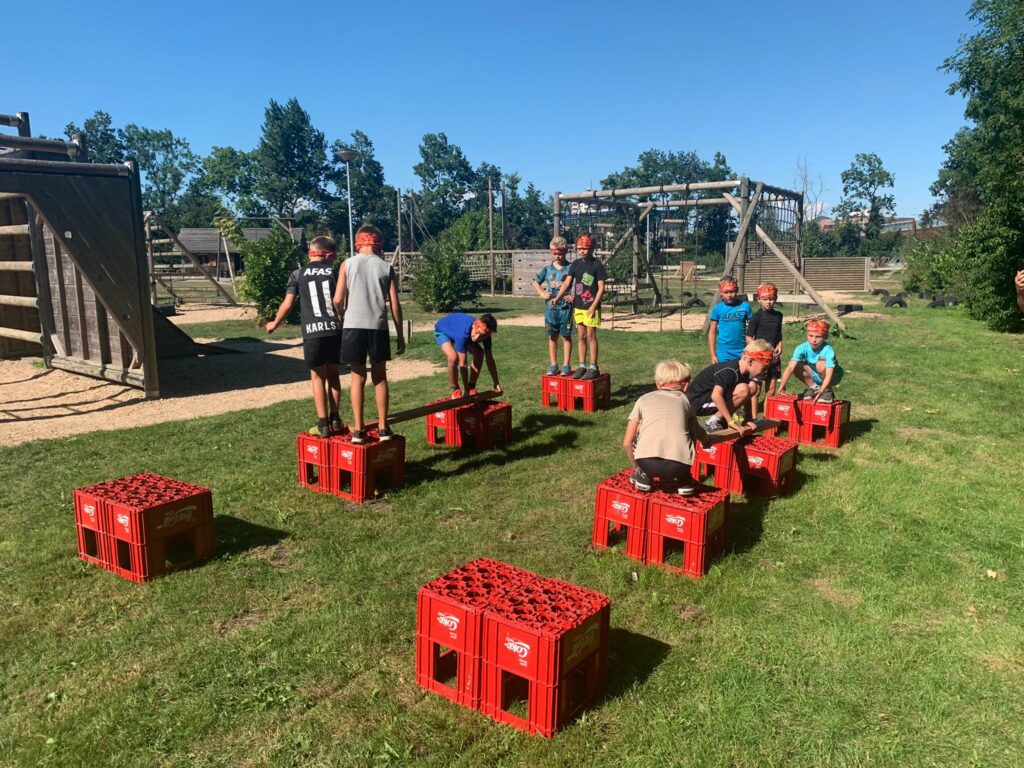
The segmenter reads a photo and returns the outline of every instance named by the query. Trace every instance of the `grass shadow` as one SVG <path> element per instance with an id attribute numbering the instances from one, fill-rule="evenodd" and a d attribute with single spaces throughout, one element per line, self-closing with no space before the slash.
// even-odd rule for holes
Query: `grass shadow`
<path id="1" fill-rule="evenodd" d="M 849 430 L 849 440 L 853 441 L 871 432 L 875 424 L 878 424 L 878 419 L 870 418 L 868 419 L 851 420 Z"/>
<path id="2" fill-rule="evenodd" d="M 656 387 L 652 382 L 645 384 L 630 384 L 613 391 L 610 401 L 610 408 L 614 408 L 633 403 L 642 395 L 655 391 Z"/>
<path id="3" fill-rule="evenodd" d="M 217 515 L 215 519 L 215 527 L 216 559 L 233 556 L 263 546 L 272 546 L 289 537 L 287 532 L 271 528 L 228 515 Z"/>
<path id="4" fill-rule="evenodd" d="M 577 427 L 585 425 L 587 422 L 561 412 L 556 411 L 548 413 L 531 413 L 526 416 L 518 427 L 514 428 L 513 439 L 522 432 L 530 434 L 536 434 L 555 427 Z"/>
<path id="5" fill-rule="evenodd" d="M 729 534 L 730 544 L 728 551 L 735 554 L 743 553 L 753 548 L 762 538 L 764 526 L 764 517 L 771 500 L 759 497 L 752 497 L 737 501 L 733 500 L 730 505 L 729 512 Z M 794 485 L 799 484 L 800 473 L 797 473 L 797 478 Z"/>
<path id="6" fill-rule="evenodd" d="M 633 687 L 644 683 L 670 652 L 671 646 L 661 641 L 617 627 L 611 627 L 609 633 L 609 676 L 607 689 L 601 699 L 602 701 L 620 697 Z"/>

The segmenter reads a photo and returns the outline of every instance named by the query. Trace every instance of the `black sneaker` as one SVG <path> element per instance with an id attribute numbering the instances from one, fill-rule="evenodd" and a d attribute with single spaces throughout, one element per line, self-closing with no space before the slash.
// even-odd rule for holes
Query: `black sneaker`
<path id="1" fill-rule="evenodd" d="M 601 374 L 597 366 L 590 366 L 586 371 L 580 378 L 580 380 L 591 380 L 596 378 Z"/>
<path id="2" fill-rule="evenodd" d="M 344 427 L 338 415 L 335 415 L 330 418 L 329 425 L 329 431 L 331 435 L 340 435 L 344 432 Z"/>
<path id="3" fill-rule="evenodd" d="M 652 481 L 650 476 L 640 469 L 636 469 L 630 478 L 630 482 L 638 491 L 649 492 L 652 487 Z"/>
<path id="4" fill-rule="evenodd" d="M 800 396 L 800 399 L 805 400 L 809 400 L 813 399 L 816 395 L 818 391 L 818 387 L 807 388 Z"/>
<path id="5" fill-rule="evenodd" d="M 581 365 L 573 372 L 572 377 L 574 379 L 579 379 L 583 377 L 587 373 L 588 367 Z"/>
<path id="6" fill-rule="evenodd" d="M 819 402 L 829 403 L 834 402 L 835 398 L 834 391 L 830 388 L 825 388 L 822 392 L 819 398 Z"/>
<path id="7" fill-rule="evenodd" d="M 367 434 L 365 429 L 361 429 L 353 432 L 351 436 L 351 443 L 358 445 L 365 444 L 367 441 Z"/>
<path id="8" fill-rule="evenodd" d="M 378 439 L 382 442 L 391 440 L 394 436 L 393 430 L 389 427 L 384 427 L 378 430 Z"/>

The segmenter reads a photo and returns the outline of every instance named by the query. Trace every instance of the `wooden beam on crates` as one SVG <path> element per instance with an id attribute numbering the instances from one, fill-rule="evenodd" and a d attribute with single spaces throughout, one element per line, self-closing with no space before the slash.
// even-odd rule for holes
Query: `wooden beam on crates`
<path id="1" fill-rule="evenodd" d="M 748 436 L 760 434 L 770 429 L 781 427 L 783 422 L 777 419 L 768 419 L 766 418 L 755 421 L 755 428 Z M 707 433 L 711 439 L 712 444 L 716 443 L 725 442 L 738 437 L 736 430 L 731 428 L 727 428 Z"/>
<path id="2" fill-rule="evenodd" d="M 440 401 L 388 415 L 388 425 L 421 418 L 432 414 L 457 408 L 479 402 L 492 400 L 503 395 L 495 389 L 472 395 L 465 395 L 460 398 Z M 376 429 L 380 422 L 375 420 L 365 423 L 364 429 Z"/>

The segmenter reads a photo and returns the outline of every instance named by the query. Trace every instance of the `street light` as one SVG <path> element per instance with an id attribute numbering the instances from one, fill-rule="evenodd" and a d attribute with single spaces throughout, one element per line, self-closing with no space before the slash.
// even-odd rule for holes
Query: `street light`
<path id="1" fill-rule="evenodd" d="M 355 159 L 358 155 L 357 151 L 346 149 L 340 149 L 335 152 L 335 156 L 345 163 L 348 201 L 348 216 L 349 232 L 350 256 L 354 256 L 353 224 L 350 173 L 349 169 L 351 161 Z"/>

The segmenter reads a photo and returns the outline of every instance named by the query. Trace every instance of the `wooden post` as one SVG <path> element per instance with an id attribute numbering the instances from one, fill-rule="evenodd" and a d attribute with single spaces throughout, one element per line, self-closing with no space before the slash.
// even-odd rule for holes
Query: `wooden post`
<path id="1" fill-rule="evenodd" d="M 734 246 L 735 251 L 734 260 L 736 275 L 740 293 L 745 292 L 746 241 L 744 233 L 738 233 Z M 744 176 L 741 180 L 739 199 L 741 203 L 740 222 L 747 218 L 748 209 L 756 207 L 756 203 L 752 206 L 749 199 L 750 186 L 749 178 Z"/>
<path id="2" fill-rule="evenodd" d="M 396 255 L 398 284 L 397 289 L 400 291 L 403 285 L 402 262 L 402 228 L 401 213 L 402 209 L 401 202 L 401 192 L 399 187 L 396 191 L 396 213 L 397 251 Z"/>
<path id="3" fill-rule="evenodd" d="M 490 272 L 490 294 L 493 298 L 495 294 L 495 262 L 493 232 L 493 191 L 492 180 L 488 177 L 488 232 Z"/>
<path id="4" fill-rule="evenodd" d="M 722 272 L 723 276 L 730 273 L 741 252 L 745 257 L 747 233 L 758 202 L 763 194 L 764 186 L 761 182 L 756 182 L 753 198 L 745 211 L 741 211 L 740 223 L 737 235 L 737 239 L 734 243 Z M 703 331 L 706 335 L 709 326 L 711 309 L 719 302 L 720 294 L 716 294 L 712 301 L 704 320 Z M 742 210 L 742 204 L 734 197 L 728 193 L 723 193 L 725 199 L 738 210 Z"/>
<path id="5" fill-rule="evenodd" d="M 556 191 L 553 197 L 553 237 L 556 237 L 560 235 L 561 221 L 561 204 L 560 193 Z"/>
<path id="6" fill-rule="evenodd" d="M 225 237 L 221 234 L 220 240 L 224 247 L 225 257 L 232 286 L 234 287 L 235 283 L 235 274 L 232 255 L 231 254 L 230 249 Z"/>

